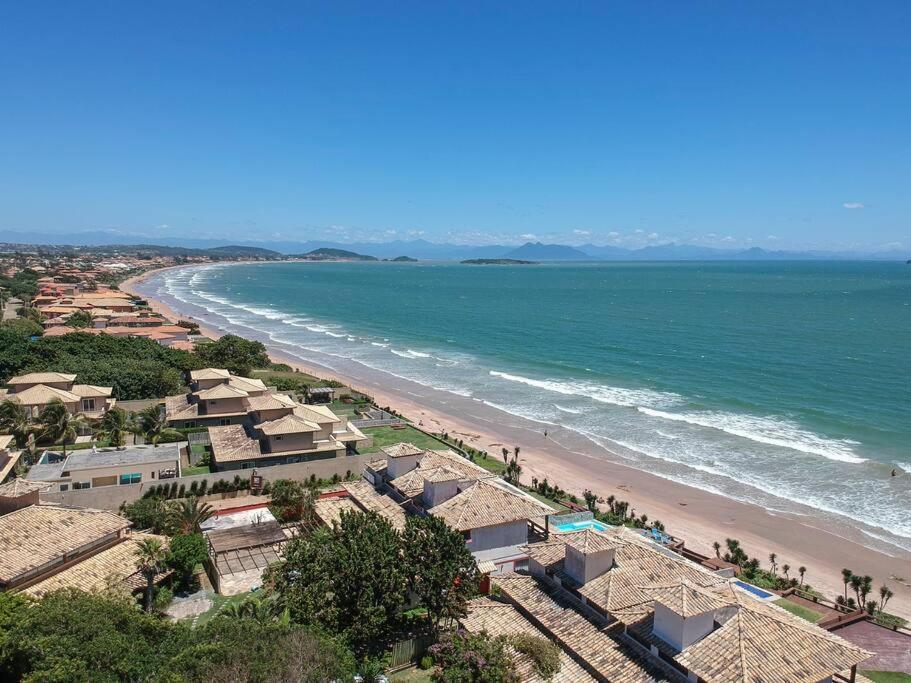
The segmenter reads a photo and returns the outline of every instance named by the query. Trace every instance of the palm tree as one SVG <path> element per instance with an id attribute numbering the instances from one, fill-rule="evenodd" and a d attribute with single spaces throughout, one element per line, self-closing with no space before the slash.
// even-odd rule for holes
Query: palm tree
<path id="1" fill-rule="evenodd" d="M 157 446 L 162 435 L 168 428 L 168 424 L 165 412 L 162 410 L 160 405 L 156 404 L 147 407 L 137 414 L 136 425 L 139 432 L 148 442 Z"/>
<path id="2" fill-rule="evenodd" d="M 850 581 L 851 587 L 854 591 L 859 604 L 861 600 L 860 593 L 863 583 L 863 579 L 861 576 L 852 574 Z"/>
<path id="3" fill-rule="evenodd" d="M 848 596 L 848 586 L 851 582 L 853 575 L 852 569 L 844 568 L 841 571 L 844 588 L 844 596 L 845 602 L 847 602 Z"/>
<path id="4" fill-rule="evenodd" d="M 522 468 L 515 457 L 509 461 L 504 473 L 506 480 L 516 485 L 519 485 Z"/>
<path id="5" fill-rule="evenodd" d="M 508 460 L 509 452 L 508 448 L 504 447 L 502 449 L 502 455 L 504 462 L 504 463 L 508 464 Z"/>
<path id="6" fill-rule="evenodd" d="M 784 564 L 783 566 L 782 564 L 782 569 L 785 579 L 789 580 L 789 572 L 791 568 L 789 564 Z"/>
<path id="7" fill-rule="evenodd" d="M 13 435 L 19 448 L 25 448 L 27 444 L 29 435 L 33 430 L 28 411 L 23 405 L 12 400 L 7 399 L 0 404 L 0 427 L 3 431 Z"/>
<path id="8" fill-rule="evenodd" d="M 886 585 L 882 585 L 879 590 L 879 593 L 881 598 L 880 607 L 881 611 L 885 611 L 888 602 L 894 594 L 892 590 Z"/>
<path id="9" fill-rule="evenodd" d="M 807 571 L 805 566 L 799 566 L 798 570 L 800 577 L 800 585 L 802 586 L 804 582 L 804 578 L 806 571 Z"/>
<path id="10" fill-rule="evenodd" d="M 769 553 L 769 560 L 771 567 L 771 571 L 773 575 L 777 575 L 777 553 Z"/>
<path id="11" fill-rule="evenodd" d="M 514 449 L 514 455 L 516 459 L 518 459 L 520 451 L 520 447 L 519 446 L 515 446 Z"/>
<path id="12" fill-rule="evenodd" d="M 716 542 L 713 542 L 713 550 L 714 548 L 716 554 L 716 558 L 720 558 L 720 551 L 721 545 L 718 541 L 714 541 Z"/>
<path id="13" fill-rule="evenodd" d="M 100 422 L 96 434 L 97 437 L 108 439 L 112 445 L 119 448 L 125 445 L 126 433 L 132 428 L 126 411 L 120 408 L 115 407 L 105 413 Z"/>
<path id="14" fill-rule="evenodd" d="M 87 422 L 83 416 L 70 413 L 65 404 L 57 397 L 46 404 L 39 416 L 39 420 L 44 427 L 41 435 L 55 443 L 61 440 L 65 456 L 66 448 L 67 441 L 75 441 L 77 434 L 87 426 Z"/>
<path id="15" fill-rule="evenodd" d="M 867 597 L 873 588 L 873 581 L 872 577 L 866 575 L 861 578 L 860 597 L 861 606 L 865 606 L 867 601 Z"/>
<path id="16" fill-rule="evenodd" d="M 136 567 L 146 580 L 145 597 L 145 608 L 147 612 L 151 611 L 155 577 L 162 571 L 167 552 L 161 541 L 154 538 L 147 538 L 138 542 L 136 552 L 137 556 Z"/>
<path id="17" fill-rule="evenodd" d="M 171 507 L 169 514 L 171 526 L 177 533 L 184 534 L 200 533 L 202 524 L 213 516 L 215 512 L 211 505 L 204 503 L 200 503 L 196 496 L 190 496 L 182 500 L 175 502 Z"/>

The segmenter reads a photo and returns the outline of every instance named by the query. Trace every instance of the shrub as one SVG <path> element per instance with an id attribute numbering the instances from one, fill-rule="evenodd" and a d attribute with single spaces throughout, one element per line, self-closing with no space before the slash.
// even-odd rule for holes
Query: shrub
<path id="1" fill-rule="evenodd" d="M 520 634 L 512 637 L 509 642 L 516 651 L 529 657 L 532 661 L 535 670 L 544 680 L 550 680 L 559 672 L 561 667 L 560 654 L 561 650 L 557 645 L 546 639 L 528 634 Z"/>
<path id="2" fill-rule="evenodd" d="M 429 670 L 433 665 L 433 659 L 430 655 L 426 655 L 420 658 L 419 664 L 419 668 L 423 670 Z"/>

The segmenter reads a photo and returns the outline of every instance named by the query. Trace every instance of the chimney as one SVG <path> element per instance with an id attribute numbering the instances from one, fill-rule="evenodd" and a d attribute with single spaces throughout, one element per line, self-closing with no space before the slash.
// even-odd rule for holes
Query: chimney
<path id="1" fill-rule="evenodd" d="M 443 478 L 424 479 L 423 498 L 424 507 L 428 509 L 440 504 L 453 497 L 458 494 L 459 475 L 455 472 L 450 475 L 442 475 Z"/>
<path id="2" fill-rule="evenodd" d="M 578 584 L 583 585 L 609 571 L 614 563 L 615 547 L 601 545 L 597 546 L 589 543 L 579 547 L 568 544 L 565 547 L 564 569 Z"/>
<path id="3" fill-rule="evenodd" d="M 723 613 L 726 618 L 730 618 L 729 609 L 731 605 L 720 596 L 686 583 L 681 583 L 676 585 L 648 589 L 654 596 L 654 609 L 653 634 L 680 651 L 709 635 L 714 629 L 716 611 Z"/>
<path id="4" fill-rule="evenodd" d="M 423 451 L 410 444 L 400 443 L 381 449 L 387 460 L 387 475 L 389 479 L 394 479 L 411 471 L 417 467 L 423 456 Z"/>

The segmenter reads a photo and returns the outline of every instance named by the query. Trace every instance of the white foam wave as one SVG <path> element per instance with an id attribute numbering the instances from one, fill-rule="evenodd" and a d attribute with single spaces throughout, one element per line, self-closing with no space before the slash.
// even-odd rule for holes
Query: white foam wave
<path id="1" fill-rule="evenodd" d="M 556 409 L 562 412 L 572 414 L 582 414 L 582 411 L 561 406 L 557 404 L 552 404 Z"/>
<path id="2" fill-rule="evenodd" d="M 761 417 L 720 412 L 688 413 L 671 413 L 640 406 L 637 409 L 644 414 L 654 417 L 719 430 L 729 434 L 757 442 L 821 456 L 834 461 L 849 463 L 861 463 L 867 460 L 854 454 L 852 447 L 856 442 L 845 440 L 827 439 L 801 428 L 796 424 L 774 417 Z"/>
<path id="3" fill-rule="evenodd" d="M 598 384 L 585 381 L 573 381 L 539 380 L 498 371 L 490 370 L 489 375 L 502 379 L 565 395 L 585 397 L 601 403 L 611 404 L 619 406 L 636 407 L 643 405 L 652 406 L 666 406 L 680 402 L 681 397 L 676 394 L 642 389 L 630 389 Z"/>

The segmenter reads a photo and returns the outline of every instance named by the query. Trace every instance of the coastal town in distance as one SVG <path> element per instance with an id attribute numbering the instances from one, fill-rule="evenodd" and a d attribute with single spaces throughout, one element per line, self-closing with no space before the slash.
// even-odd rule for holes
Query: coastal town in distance
<path id="1" fill-rule="evenodd" d="M 241 247 L 210 250 L 146 247 L 80 247 L 0 246 L 3 357 L 0 414 L 0 637 L 3 673 L 13 676 L 57 667 L 32 645 L 51 638 L 44 652 L 68 652 L 72 638 L 90 623 L 98 638 L 134 637 L 139 654 L 128 663 L 107 652 L 101 664 L 142 679 L 163 667 L 186 680 L 338 680 L 342 676 L 453 680 L 746 681 L 867 681 L 866 671 L 901 671 L 908 661 L 907 588 L 903 579 L 852 572 L 823 577 L 783 552 L 758 555 L 733 527 L 710 546 L 694 544 L 678 519 L 656 519 L 645 501 L 632 507 L 621 488 L 602 490 L 565 488 L 558 467 L 540 479 L 524 470 L 534 443 L 484 443 L 395 405 L 381 404 L 365 391 L 330 376 L 304 372 L 257 341 L 217 332 L 202 322 L 169 316 L 163 307 L 135 293 L 136 283 L 164 270 L 276 259 Z M 359 261 L 357 254 L 314 252 L 297 258 L 303 267 Z M 466 651 L 485 659 L 482 672 L 445 673 L 463 668 Z M 92 675 L 96 660 L 73 663 L 72 676 Z M 819 590 L 836 582 L 843 590 Z"/>
<path id="2" fill-rule="evenodd" d="M 552 1 L 132 2 L 34 0 L 3 5 L 0 26 L 0 683 L 911 683 L 911 97 L 911 1 Z"/>

